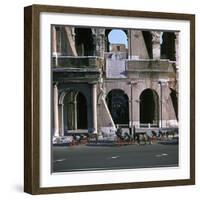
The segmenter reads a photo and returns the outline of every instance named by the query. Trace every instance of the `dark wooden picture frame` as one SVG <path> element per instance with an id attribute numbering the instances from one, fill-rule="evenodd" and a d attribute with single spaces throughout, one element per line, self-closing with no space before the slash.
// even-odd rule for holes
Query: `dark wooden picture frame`
<path id="1" fill-rule="evenodd" d="M 138 188 L 157 187 L 165 186 L 188 185 L 195 184 L 195 16 L 191 14 L 183 14 L 140 11 L 114 10 L 90 8 L 69 7 L 42 5 L 33 5 L 24 8 L 24 96 L 24 171 L 24 191 L 31 194 L 41 194 L 54 193 L 75 192 L 92 191 L 105 190 Z M 187 179 L 153 181 L 143 182 L 136 182 L 104 184 L 72 186 L 54 187 L 41 187 L 40 184 L 40 77 L 40 51 L 39 53 L 40 45 L 40 12 L 50 13 L 56 13 L 63 14 L 68 13 L 72 14 L 109 16 L 149 18 L 155 19 L 184 20 L 190 22 L 190 113 L 188 113 L 190 117 L 190 177 Z"/>

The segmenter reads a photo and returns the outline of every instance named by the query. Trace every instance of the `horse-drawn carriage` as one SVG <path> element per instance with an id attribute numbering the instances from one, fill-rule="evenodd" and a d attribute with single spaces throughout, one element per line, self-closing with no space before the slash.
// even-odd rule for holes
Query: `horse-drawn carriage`
<path id="1" fill-rule="evenodd" d="M 135 128 L 132 135 L 130 130 L 129 134 L 128 132 L 123 132 L 121 127 L 118 127 L 116 131 L 117 141 L 118 143 L 123 144 L 121 143 L 126 143 L 145 144 L 154 144 L 158 142 L 156 141 L 170 140 L 176 138 L 178 138 L 178 129 L 176 128 L 156 129 L 142 129 L 135 131 Z"/>

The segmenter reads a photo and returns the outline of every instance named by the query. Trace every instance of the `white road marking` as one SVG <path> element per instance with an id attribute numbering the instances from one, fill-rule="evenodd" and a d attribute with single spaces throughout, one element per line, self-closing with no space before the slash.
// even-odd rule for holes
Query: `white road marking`
<path id="1" fill-rule="evenodd" d="M 119 156 L 112 156 L 114 157 L 110 157 L 113 159 L 119 158 Z"/>
<path id="2" fill-rule="evenodd" d="M 110 156 L 112 157 L 107 157 L 107 159 L 116 159 L 120 157 L 121 156 Z"/>
<path id="3" fill-rule="evenodd" d="M 168 156 L 168 154 L 164 153 L 162 154 L 157 154 L 156 157 L 161 157 Z"/>
<path id="4" fill-rule="evenodd" d="M 55 162 L 61 162 L 67 159 L 59 159 L 54 161 Z"/>

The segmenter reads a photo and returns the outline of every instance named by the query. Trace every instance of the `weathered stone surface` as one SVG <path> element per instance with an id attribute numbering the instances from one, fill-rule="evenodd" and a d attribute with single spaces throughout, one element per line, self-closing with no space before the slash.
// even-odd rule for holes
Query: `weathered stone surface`
<path id="1" fill-rule="evenodd" d="M 173 62 L 169 62 L 169 60 L 129 60 L 131 61 L 127 61 L 127 74 L 128 78 L 133 79 L 137 79 L 135 80 L 142 79 L 150 78 L 153 80 L 165 79 L 168 80 L 174 80 L 176 76 L 175 72 L 174 71 Z"/>
<path id="2" fill-rule="evenodd" d="M 148 51 L 147 50 L 144 39 L 142 33 L 142 31 L 136 30 L 130 30 L 129 33 L 129 38 L 131 38 L 129 41 L 128 39 L 129 43 L 129 57 L 131 58 L 138 57 L 138 59 L 149 59 Z"/>
<path id="3" fill-rule="evenodd" d="M 87 56 L 77 56 L 79 57 L 73 56 L 60 56 L 58 57 L 53 57 L 52 60 L 53 67 L 55 67 L 62 68 L 60 67 L 69 68 L 102 68 L 104 63 L 103 59 L 99 57 Z"/>
<path id="4" fill-rule="evenodd" d="M 101 76 L 101 72 L 97 69 L 90 70 L 86 68 L 84 69 L 79 70 L 75 68 L 71 69 L 67 69 L 55 70 L 53 71 L 54 75 L 53 79 L 55 83 L 56 82 L 98 82 L 100 80 Z"/>
<path id="5" fill-rule="evenodd" d="M 106 77 L 109 78 L 124 78 L 128 77 L 125 75 L 127 74 L 125 64 L 125 60 L 119 59 L 107 59 L 106 62 Z"/>
<path id="6" fill-rule="evenodd" d="M 178 127 L 178 120 L 175 111 L 177 106 L 172 100 L 171 93 L 174 89 L 174 98 L 178 98 L 178 73 L 179 61 L 178 43 L 179 38 L 177 33 L 174 41 L 175 47 L 171 47 L 172 52 L 167 52 L 167 48 L 165 48 L 165 57 L 162 57 L 161 46 L 161 38 L 163 33 L 159 31 L 128 30 L 128 50 L 124 45 L 108 44 L 107 32 L 105 28 L 92 28 L 86 33 L 91 33 L 92 41 L 91 45 L 92 56 L 86 56 L 82 50 L 83 56 L 75 56 L 82 44 L 75 44 L 78 36 L 76 31 L 76 27 L 68 27 L 59 31 L 66 30 L 62 36 L 62 40 L 67 37 L 61 46 L 66 48 L 60 49 L 59 46 L 53 45 L 52 62 L 53 81 L 57 86 L 59 95 L 54 94 L 54 98 L 57 96 L 58 100 L 54 99 L 55 102 L 59 102 L 59 109 L 62 108 L 62 100 L 68 91 L 72 91 L 76 94 L 80 93 L 83 94 L 87 102 L 87 127 L 88 131 L 84 130 L 79 131 L 92 133 L 96 129 L 102 134 L 115 135 L 115 123 L 114 125 L 111 109 L 123 107 L 117 100 L 126 96 L 128 100 L 128 117 L 129 123 L 126 124 L 126 128 L 129 126 L 134 126 L 141 129 L 141 115 L 142 93 L 146 90 L 152 91 L 156 106 L 156 116 L 151 120 L 152 124 L 148 123 L 144 125 L 148 127 L 155 125 L 156 118 L 156 126 L 169 127 Z M 120 97 L 112 104 L 111 108 L 108 107 L 109 93 L 115 90 L 122 91 Z M 62 132 L 63 126 L 61 119 L 62 109 L 59 119 L 54 126 L 59 125 L 59 132 Z M 112 51 L 106 53 L 105 50 L 112 45 Z M 173 50 L 175 53 L 176 61 L 169 59 L 173 57 Z M 76 113 L 72 106 L 67 109 L 73 109 L 68 113 Z M 74 126 L 76 125 L 75 114 L 73 114 Z M 164 41 L 163 46 L 168 43 L 163 37 Z M 56 39 L 54 29 L 54 34 L 53 43 Z M 82 42 L 86 45 L 83 40 L 83 36 L 81 34 Z M 66 54 L 67 47 L 70 53 Z M 120 95 L 117 93 L 111 95 L 115 96 Z M 75 96 L 72 102 L 76 102 Z M 94 122 L 97 118 L 97 126 Z M 149 96 L 147 100 L 152 101 Z M 96 88 L 94 93 L 94 83 Z M 57 113 L 58 108 L 54 108 Z M 89 48 L 86 53 L 90 52 Z M 170 58 L 166 57 L 170 54 Z M 62 50 L 66 52 L 59 52 Z M 67 127 L 65 123 L 64 127 Z"/>

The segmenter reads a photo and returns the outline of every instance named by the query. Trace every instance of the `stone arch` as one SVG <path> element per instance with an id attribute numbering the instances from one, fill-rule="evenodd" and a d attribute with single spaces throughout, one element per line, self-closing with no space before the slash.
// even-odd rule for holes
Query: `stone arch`
<path id="1" fill-rule="evenodd" d="M 58 102 L 59 104 L 63 104 L 63 102 L 65 95 L 71 91 L 77 92 L 77 93 L 81 92 L 83 94 L 89 104 L 89 101 L 87 93 L 86 94 L 84 90 L 82 91 L 79 89 L 75 87 L 68 87 L 70 88 L 62 89 L 59 93 Z"/>
<path id="2" fill-rule="evenodd" d="M 110 91 L 111 92 L 113 90 L 119 90 L 123 91 L 130 99 L 130 90 L 128 86 L 127 88 L 127 82 L 122 82 L 124 83 L 120 82 L 112 82 L 114 83 L 109 83 L 105 85 L 106 87 L 106 93 L 105 91 L 106 95 L 105 93 L 106 97 Z"/>
<path id="3" fill-rule="evenodd" d="M 109 35 L 113 33 L 111 32 L 118 32 L 119 36 L 120 37 L 116 38 L 116 40 L 115 44 L 125 44 L 126 48 L 128 47 L 128 37 L 127 33 L 128 34 L 126 29 L 106 29 L 105 32 L 105 40 L 106 40 L 105 44 L 106 48 L 105 48 L 107 52 L 110 52 L 110 46 L 111 42 L 109 38 Z M 122 41 L 125 40 L 126 40 L 126 43 Z"/>
<path id="4" fill-rule="evenodd" d="M 129 122 L 129 100 L 128 96 L 123 90 L 117 89 L 112 89 L 107 95 L 106 100 L 108 107 L 109 110 L 113 120 L 115 124 L 128 124 Z"/>
<path id="5" fill-rule="evenodd" d="M 159 97 L 156 91 L 150 88 L 146 88 L 148 89 L 143 90 L 140 95 L 140 126 L 144 126 L 148 124 L 152 124 L 154 126 L 159 126 Z"/>
<path id="6" fill-rule="evenodd" d="M 84 129 L 88 129 L 88 112 L 87 99 L 83 93 L 79 91 L 73 90 L 67 90 L 69 91 L 64 93 L 66 94 L 60 96 L 60 98 L 64 98 L 62 99 L 63 111 L 63 115 L 64 130 L 69 130 Z"/>

